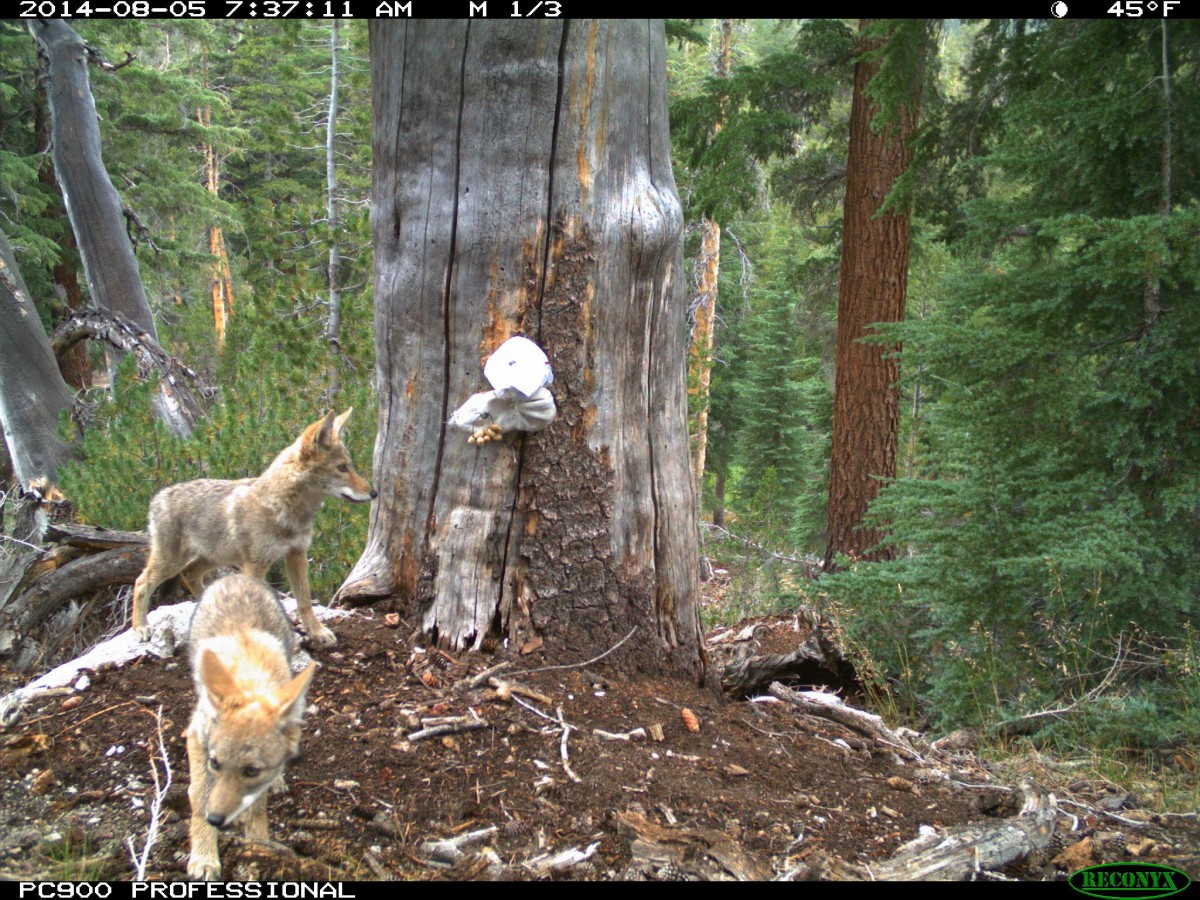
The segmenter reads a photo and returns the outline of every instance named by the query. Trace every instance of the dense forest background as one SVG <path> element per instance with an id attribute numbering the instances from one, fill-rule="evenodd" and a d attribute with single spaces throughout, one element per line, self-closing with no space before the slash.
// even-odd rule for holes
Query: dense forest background
<path id="1" fill-rule="evenodd" d="M 1192 624 L 1200 593 L 1200 26 L 1191 21 L 883 21 L 871 26 L 875 125 L 883 129 L 919 109 L 910 162 L 887 203 L 911 227 L 904 320 L 875 330 L 900 372 L 896 472 L 870 506 L 868 523 L 885 535 L 888 552 L 822 559 L 827 552 L 835 345 L 847 157 L 860 26 L 851 20 L 672 22 L 669 67 L 676 174 L 689 223 L 685 253 L 694 268 L 693 434 L 703 451 L 701 532 L 705 554 L 731 572 L 729 619 L 808 604 L 833 614 L 882 707 L 940 730 L 980 724 L 1068 749 L 1158 750 L 1200 741 L 1200 637 Z M 254 475 L 322 409 L 357 407 L 347 440 L 365 470 L 374 434 L 375 399 L 369 222 L 370 108 L 364 23 L 75 21 L 97 58 L 90 69 L 108 171 L 123 201 L 162 344 L 219 389 L 206 421 L 186 440 L 172 435 L 153 413 L 153 387 L 94 347 L 64 374 L 85 400 L 64 428 L 79 436 L 79 459 L 60 471 L 60 486 L 82 519 L 112 528 L 143 529 L 149 496 L 176 480 Z M 49 331 L 83 300 L 82 275 L 50 159 L 44 73 L 36 43 L 19 22 L 0 23 L 0 222 Z M 360 555 L 368 523 L 348 505 L 329 503 L 320 516 L 311 574 L 316 597 L 330 597 Z"/>

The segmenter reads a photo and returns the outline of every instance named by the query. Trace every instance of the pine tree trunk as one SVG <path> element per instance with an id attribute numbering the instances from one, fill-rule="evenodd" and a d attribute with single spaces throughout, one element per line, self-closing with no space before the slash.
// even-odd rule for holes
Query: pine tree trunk
<path id="1" fill-rule="evenodd" d="M 896 349 L 860 343 L 860 339 L 873 333 L 872 324 L 904 320 L 909 248 L 909 216 L 905 213 L 877 213 L 898 178 L 907 168 L 913 154 L 908 144 L 917 124 L 918 97 L 905 108 L 896 123 L 877 133 L 869 126 L 878 109 L 865 92 L 879 64 L 861 60 L 855 65 L 838 304 L 827 546 L 824 567 L 831 571 L 838 553 L 854 559 L 885 559 L 894 555 L 883 529 L 862 527 L 868 504 L 877 495 L 883 479 L 895 478 L 899 419 L 898 362 L 885 357 Z M 876 49 L 887 39 L 861 39 L 860 53 Z M 862 20 L 860 35 L 870 21 Z"/>
<path id="2" fill-rule="evenodd" d="M 694 394 L 694 408 L 698 411 L 692 458 L 692 475 L 695 482 L 698 496 L 702 494 L 707 448 L 709 401 L 713 354 L 715 350 L 714 322 L 717 302 L 721 236 L 721 224 L 704 216 L 701 223 L 701 248 L 697 263 L 698 281 L 689 362 L 689 391 Z M 733 29 L 732 20 L 725 19 L 720 22 L 720 38 L 718 54 L 714 68 L 714 76 L 721 78 L 728 77 L 730 71 Z M 723 111 L 712 129 L 714 135 L 720 131 L 724 123 Z"/>
<path id="3" fill-rule="evenodd" d="M 365 552 L 339 594 L 350 603 L 397 597 L 419 618 L 426 633 L 448 647 L 481 647 L 488 638 L 507 638 L 556 660 L 579 660 L 613 647 L 636 627 L 638 633 L 607 660 L 628 671 L 681 672 L 699 680 L 704 673 L 697 607 L 698 552 L 686 422 L 686 305 L 682 294 L 681 209 L 674 185 L 667 128 L 664 30 L 661 22 L 553 20 L 523 22 L 422 20 L 405 23 L 372 22 L 375 291 L 380 418 L 375 457 L 376 502 Z M 558 417 L 545 432 L 474 446 L 444 425 L 452 409 L 486 386 L 479 365 L 507 337 L 520 332 L 542 344 L 553 364 Z"/>

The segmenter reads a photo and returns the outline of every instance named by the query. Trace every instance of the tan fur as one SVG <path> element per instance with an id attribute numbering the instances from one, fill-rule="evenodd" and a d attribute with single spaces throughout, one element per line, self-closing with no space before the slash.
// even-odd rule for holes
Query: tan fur
<path id="1" fill-rule="evenodd" d="M 287 763 L 298 756 L 301 724 L 315 662 L 293 677 L 291 663 L 294 631 L 274 591 L 261 580 L 242 575 L 232 575 L 219 579 L 205 591 L 192 618 L 189 639 L 197 703 L 187 734 L 190 777 L 189 798 L 191 802 L 189 876 L 210 881 L 221 876 L 217 832 L 241 818 L 247 839 L 267 842 L 266 791 L 282 781 Z"/>
<path id="2" fill-rule="evenodd" d="M 131 625 L 143 641 L 150 637 L 147 618 L 151 594 L 165 580 L 180 575 L 193 595 L 199 598 L 205 574 L 220 566 L 238 565 L 244 574 L 262 578 L 271 564 L 283 557 L 303 628 L 314 643 L 323 647 L 337 643 L 334 633 L 315 619 L 308 579 L 308 554 L 315 516 L 325 496 L 339 496 L 354 502 L 368 502 L 378 494 L 355 470 L 339 435 L 352 409 L 335 418 L 332 412 L 309 426 L 294 443 L 282 451 L 259 477 L 237 480 L 198 479 L 165 488 L 153 497 L 149 510 L 150 556 L 145 568 L 135 583 Z"/>

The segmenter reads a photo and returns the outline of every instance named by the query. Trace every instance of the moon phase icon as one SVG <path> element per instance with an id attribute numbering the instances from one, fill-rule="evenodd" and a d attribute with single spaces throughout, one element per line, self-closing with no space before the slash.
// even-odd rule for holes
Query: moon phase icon
<path id="1" fill-rule="evenodd" d="M 1051 9 L 1052 15 L 1057 18 L 1062 18 L 1067 14 L 1068 10 L 1067 4 L 1062 0 L 1058 0 L 1052 5 Z"/>

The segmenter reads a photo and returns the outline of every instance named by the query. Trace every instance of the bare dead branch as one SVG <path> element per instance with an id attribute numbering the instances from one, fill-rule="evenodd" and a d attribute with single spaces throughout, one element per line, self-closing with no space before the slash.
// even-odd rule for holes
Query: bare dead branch
<path id="1" fill-rule="evenodd" d="M 586 667 L 603 659 L 614 652 L 632 637 L 638 627 L 634 626 L 626 636 L 606 651 L 584 662 L 549 666 L 523 671 L 525 675 L 550 671 L 554 671 Z"/>

